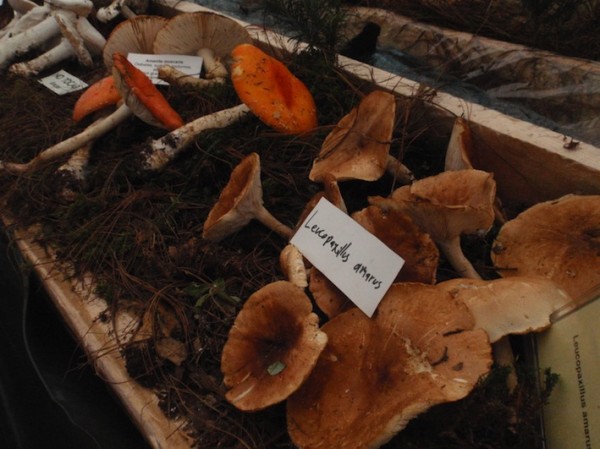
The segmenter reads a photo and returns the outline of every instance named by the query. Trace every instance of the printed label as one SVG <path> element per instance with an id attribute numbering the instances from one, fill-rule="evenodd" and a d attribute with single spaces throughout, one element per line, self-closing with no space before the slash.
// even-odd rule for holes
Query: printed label
<path id="1" fill-rule="evenodd" d="M 544 426 L 547 449 L 571 449 L 576 448 L 587 449 L 600 448 L 600 387 L 598 383 L 600 378 L 600 327 L 597 322 L 600 315 L 600 296 L 591 302 L 559 319 L 547 330 L 537 336 L 538 364 L 541 370 L 549 368 L 560 376 L 558 383 L 551 393 L 548 404 L 543 411 Z"/>
<path id="2" fill-rule="evenodd" d="M 165 65 L 169 65 L 188 75 L 198 77 L 200 76 L 203 61 L 203 57 L 187 55 L 150 54 L 129 53 L 127 59 L 137 68 L 142 71 L 151 79 L 154 84 L 167 84 L 166 82 L 158 78 L 158 68 Z"/>
<path id="3" fill-rule="evenodd" d="M 81 90 L 88 87 L 88 84 L 76 77 L 63 70 L 61 70 L 53 74 L 39 80 L 39 82 L 58 95 L 62 95 Z"/>

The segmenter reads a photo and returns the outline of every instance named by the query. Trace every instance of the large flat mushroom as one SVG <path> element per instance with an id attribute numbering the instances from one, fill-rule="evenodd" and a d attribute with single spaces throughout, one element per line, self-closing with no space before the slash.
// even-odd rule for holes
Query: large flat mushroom
<path id="1" fill-rule="evenodd" d="M 476 326 L 485 330 L 493 344 L 508 335 L 520 335 L 532 332 L 539 332 L 551 326 L 551 314 L 572 301 L 571 297 L 554 282 L 546 278 L 534 276 L 514 276 L 514 277 L 491 280 L 464 279 L 458 278 L 445 281 L 437 284 L 439 288 L 446 290 L 454 297 L 464 302 L 474 317 Z"/>
<path id="2" fill-rule="evenodd" d="M 327 342 L 327 335 L 319 330 L 317 315 L 313 313 L 310 299 L 292 283 L 285 281 L 277 281 L 263 287 L 250 296 L 237 316 L 222 352 L 221 365 L 225 384 L 229 389 L 226 395 L 227 400 L 239 409 L 249 411 L 262 409 L 282 401 L 299 388 L 311 371 Z"/>
<path id="3" fill-rule="evenodd" d="M 299 390 L 288 399 L 287 406 L 288 430 L 294 443 L 301 449 L 333 447 L 343 449 L 370 449 L 380 447 L 405 427 L 410 420 L 436 404 L 458 400 L 466 396 L 491 367 L 491 350 L 487 334 L 482 330 L 473 328 L 474 321 L 466 306 L 444 291 L 433 286 L 415 283 L 392 284 L 372 320 L 355 308 L 339 314 L 321 328 L 328 336 L 328 343 L 312 373 Z"/>
<path id="4" fill-rule="evenodd" d="M 527 209 L 501 227 L 492 246 L 491 258 L 498 273 L 504 277 L 535 275 L 545 277 L 552 280 L 568 293 L 575 300 L 600 283 L 600 195 L 578 195 L 570 194 L 558 199 L 539 203 Z"/>
<path id="5" fill-rule="evenodd" d="M 233 60 L 231 68 L 231 77 L 235 90 L 243 103 L 196 119 L 175 130 L 159 139 L 151 141 L 142 153 L 142 168 L 151 171 L 160 170 L 186 148 L 201 133 L 209 129 L 222 128 L 229 126 L 252 112 L 266 124 L 279 132 L 290 134 L 300 134 L 310 131 L 317 126 L 316 106 L 312 95 L 305 85 L 289 71 L 283 63 L 267 54 L 252 44 L 239 44 L 231 53 Z"/>
<path id="6" fill-rule="evenodd" d="M 280 222 L 264 207 L 263 203 L 260 164 L 260 156 L 256 153 L 250 153 L 234 168 L 227 183 L 213 207 L 210 211 L 204 223 L 202 237 L 207 240 L 217 242 L 247 225 L 251 220 L 256 219 L 269 228 L 288 240 L 292 235 L 292 229 Z"/>

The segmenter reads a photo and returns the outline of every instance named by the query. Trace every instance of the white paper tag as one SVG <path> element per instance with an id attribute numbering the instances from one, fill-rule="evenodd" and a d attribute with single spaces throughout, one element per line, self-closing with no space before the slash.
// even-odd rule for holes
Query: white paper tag
<path id="1" fill-rule="evenodd" d="M 403 259 L 350 217 L 322 197 L 290 241 L 302 254 L 347 296 L 357 306 L 368 316 L 372 316 L 380 301 L 387 291 L 404 263 Z"/>
<path id="2" fill-rule="evenodd" d="M 81 90 L 88 87 L 88 84 L 76 77 L 63 70 L 61 70 L 53 74 L 39 80 L 39 82 L 57 94 L 62 95 Z"/>
<path id="3" fill-rule="evenodd" d="M 169 65 L 179 70 L 187 75 L 199 77 L 201 72 L 203 58 L 199 56 L 171 54 L 151 54 L 129 53 L 127 59 L 137 68 L 142 71 L 151 79 L 154 84 L 167 84 L 166 82 L 158 78 L 158 69 L 160 66 Z"/>
<path id="4" fill-rule="evenodd" d="M 600 448 L 600 347 L 600 327 L 598 321 L 600 314 L 600 295 L 597 298 L 553 323 L 551 328 L 536 336 L 538 365 L 540 369 L 550 368 L 552 372 L 557 373 L 560 377 L 550 396 L 548 405 L 544 407 L 543 417 L 546 445 L 546 449 L 569 449 L 578 448 L 587 449 Z"/>

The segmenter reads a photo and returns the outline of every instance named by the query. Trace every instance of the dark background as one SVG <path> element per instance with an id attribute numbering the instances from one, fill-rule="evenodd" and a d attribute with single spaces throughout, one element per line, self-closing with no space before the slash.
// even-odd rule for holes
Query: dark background
<path id="1" fill-rule="evenodd" d="M 0 448 L 13 449 L 71 449 L 117 449 L 126 448 L 147 449 L 148 445 L 105 383 L 95 374 L 82 350 L 77 345 L 37 278 L 29 273 L 17 250 L 12 245 L 5 229 L 0 229 Z"/>

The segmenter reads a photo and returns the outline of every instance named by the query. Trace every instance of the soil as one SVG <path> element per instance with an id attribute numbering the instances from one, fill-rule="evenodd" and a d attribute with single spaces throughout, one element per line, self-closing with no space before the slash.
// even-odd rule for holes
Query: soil
<path id="1" fill-rule="evenodd" d="M 94 143 L 86 184 L 72 186 L 71 196 L 64 197 L 64 183 L 55 170 L 66 159 L 41 165 L 33 172 L 21 176 L 10 173 L 0 175 L 3 208 L 23 226 L 41 223 L 40 243 L 53 246 L 63 260 L 71 262 L 78 273 L 93 273 L 100 293 L 109 303 L 108 319 L 120 306 L 138 310 L 156 332 L 153 338 L 122 347 L 132 377 L 158 392 L 167 415 L 187 417 L 198 447 L 261 448 L 293 448 L 286 433 L 284 403 L 257 413 L 240 413 L 225 400 L 219 358 L 229 330 L 245 298 L 265 284 L 281 278 L 278 256 L 286 241 L 255 221 L 218 244 L 200 239 L 203 222 L 236 164 L 249 152 L 259 152 L 265 205 L 279 220 L 292 227 L 320 186 L 308 180 L 308 174 L 322 141 L 331 129 L 372 87 L 337 71 L 321 53 L 292 54 L 283 61 L 313 91 L 322 126 L 312 133 L 299 136 L 277 134 L 253 116 L 229 128 L 205 133 L 180 157 L 158 174 L 141 171 L 139 155 L 148 139 L 158 138 L 166 133 L 134 118 Z M 534 375 L 526 362 L 521 369 L 521 387 L 511 395 L 505 388 L 506 371 L 499 367 L 464 401 L 436 407 L 419 418 L 385 447 L 509 448 L 539 448 L 539 408 L 545 398 L 538 395 Z M 70 114 L 78 95 L 55 96 L 34 80 L 3 75 L 0 85 L 0 160 L 26 162 L 43 149 L 85 128 L 92 120 L 74 123 Z M 432 147 L 426 138 L 427 123 L 432 120 L 416 105 L 425 98 L 416 98 L 400 109 L 390 152 L 411 167 L 419 178 L 434 174 L 443 169 L 444 148 Z M 229 84 L 201 92 L 171 87 L 160 88 L 185 121 L 237 103 Z M 340 186 L 350 212 L 366 207 L 368 195 L 387 195 L 396 187 L 395 180 L 387 174 L 375 183 L 351 181 Z M 495 229 L 486 236 L 465 238 L 465 251 L 485 278 L 495 278 L 488 255 Z M 71 61 L 60 67 L 91 84 L 106 74 L 100 62 L 88 70 Z M 179 342 L 186 353 L 183 359 L 163 356 L 159 343 L 166 338 Z M 438 270 L 438 281 L 457 276 L 443 259 Z M 526 340 L 514 340 L 517 349 L 524 347 Z"/>

